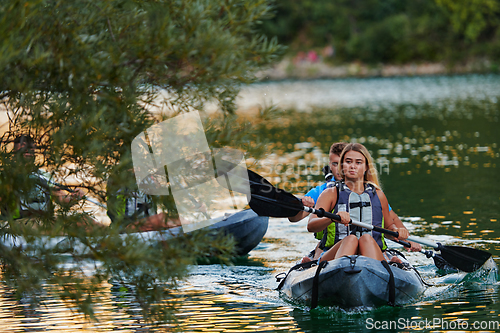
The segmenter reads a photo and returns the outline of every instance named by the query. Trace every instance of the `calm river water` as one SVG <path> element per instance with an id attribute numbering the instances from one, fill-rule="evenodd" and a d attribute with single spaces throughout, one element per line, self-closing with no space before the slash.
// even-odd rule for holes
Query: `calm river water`
<path id="1" fill-rule="evenodd" d="M 478 248 L 492 252 L 495 259 L 500 258 L 500 179 L 498 172 L 500 136 L 499 131 L 500 108 L 496 101 L 500 94 L 500 75 L 469 75 L 467 76 L 358 79 L 260 83 L 244 89 L 239 102 L 242 109 L 275 103 L 284 110 L 280 117 L 267 123 L 260 131 L 262 137 L 269 138 L 268 147 L 275 153 L 259 163 L 257 171 L 273 183 L 299 195 L 322 180 L 321 167 L 325 164 L 330 144 L 337 141 L 354 141 L 364 143 L 372 153 L 381 175 L 382 185 L 391 205 L 402 218 L 412 234 L 429 240 Z M 311 311 L 307 307 L 286 302 L 276 291 L 275 275 L 288 270 L 294 263 L 315 246 L 313 236 L 306 231 L 306 220 L 293 224 L 284 219 L 270 219 L 269 230 L 260 245 L 246 258 L 238 260 L 233 266 L 205 265 L 194 267 L 188 280 L 183 284 L 178 296 L 178 324 L 153 330 L 140 324 L 137 311 L 122 292 L 109 285 L 98 315 L 102 321 L 98 323 L 88 323 L 57 300 L 49 301 L 47 307 L 35 309 L 14 300 L 14 296 L 4 289 L 0 295 L 0 332 L 79 331 L 95 332 L 108 331 L 136 332 L 141 331 L 223 332 L 362 332 L 379 331 L 500 331 L 500 302 L 497 272 L 479 271 L 473 274 L 457 274 L 439 275 L 429 259 L 419 253 L 410 253 L 406 256 L 419 269 L 425 280 L 432 284 L 421 298 L 405 306 L 351 311 L 321 307 Z"/>

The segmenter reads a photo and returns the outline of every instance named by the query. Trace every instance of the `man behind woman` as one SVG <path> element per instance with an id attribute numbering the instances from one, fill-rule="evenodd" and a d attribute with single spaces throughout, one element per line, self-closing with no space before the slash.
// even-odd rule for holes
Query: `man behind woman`
<path id="1" fill-rule="evenodd" d="M 308 223 L 308 231 L 317 232 L 324 230 L 334 222 L 336 227 L 336 237 L 339 241 L 332 247 L 321 254 L 320 261 L 331 260 L 346 255 L 358 254 L 380 260 L 385 260 L 383 253 L 386 247 L 384 235 L 378 232 L 372 231 L 349 225 L 350 219 L 400 232 L 400 239 L 405 239 L 410 235 L 405 228 L 398 228 L 390 215 L 388 201 L 379 184 L 377 173 L 370 154 L 363 145 L 356 143 L 349 143 L 343 150 L 340 156 L 340 166 L 339 173 L 342 178 L 342 182 L 337 182 L 335 187 L 328 188 L 322 192 L 317 201 L 316 206 L 339 215 L 342 219 L 339 223 L 325 217 L 319 217 L 312 214 Z"/>

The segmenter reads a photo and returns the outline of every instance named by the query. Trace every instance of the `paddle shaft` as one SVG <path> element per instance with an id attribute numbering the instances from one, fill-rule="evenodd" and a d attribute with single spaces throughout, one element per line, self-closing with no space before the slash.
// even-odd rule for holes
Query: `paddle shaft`
<path id="1" fill-rule="evenodd" d="M 353 222 L 350 222 L 354 225 L 365 228 L 369 230 L 372 230 L 387 234 L 388 234 L 397 238 L 399 236 L 398 232 L 392 231 L 374 226 L 360 222 L 351 221 Z M 411 241 L 427 246 L 431 247 L 437 250 L 441 250 L 442 249 L 442 245 L 441 244 L 437 244 L 432 242 L 414 238 L 414 237 L 411 236 L 406 239 L 410 241 Z"/>
<path id="2" fill-rule="evenodd" d="M 60 184 L 49 179 L 47 179 L 41 175 L 37 173 L 33 173 L 40 179 L 42 179 L 55 186 L 67 191 L 71 193 L 75 193 L 76 191 L 66 185 Z M 103 208 L 107 209 L 107 206 L 97 201 L 92 199 L 85 196 L 84 195 L 85 200 L 90 202 Z"/>
<path id="3" fill-rule="evenodd" d="M 311 207 L 303 206 L 301 203 L 300 205 L 283 202 L 278 201 L 274 199 L 261 196 L 260 195 L 252 194 L 252 197 L 258 200 L 274 203 L 277 205 L 290 208 L 290 209 L 300 211 L 300 210 L 317 215 L 319 217 L 327 217 L 339 221 L 341 220 L 340 216 L 332 213 L 328 212 L 321 208 L 317 209 Z M 390 235 L 397 238 L 399 237 L 399 233 L 397 232 L 375 226 L 350 220 L 350 224 L 362 227 L 367 229 Z M 297 201 L 300 203 L 300 200 Z"/>
<path id="4" fill-rule="evenodd" d="M 304 207 L 300 199 L 285 191 L 274 187 L 266 180 L 248 169 L 251 189 L 252 191 L 251 196 L 250 207 L 260 215 L 280 217 L 291 217 L 303 211 L 315 214 L 319 217 L 326 217 L 337 220 L 341 220 L 339 216 L 325 211 L 321 208 L 317 209 L 308 207 Z M 472 272 L 480 268 L 485 262 L 491 258 L 491 253 L 484 251 L 467 247 L 453 246 L 443 246 L 442 244 L 409 237 L 408 240 L 431 247 L 440 252 L 443 259 L 447 261 L 450 265 L 467 272 Z M 390 235 L 397 238 L 400 235 L 396 232 L 359 222 L 350 221 L 351 224 Z M 265 205 L 261 207 L 252 203 L 253 199 L 259 200 L 279 206 L 287 208 L 284 216 L 282 211 L 279 215 L 274 215 L 272 205 Z"/>
<path id="5" fill-rule="evenodd" d="M 412 237 L 408 237 L 408 240 L 431 247 L 440 252 L 443 259 L 451 266 L 467 272 L 472 272 L 478 270 L 491 256 L 491 254 L 485 251 L 470 248 L 453 246 L 443 246 L 442 244 L 418 239 Z M 396 232 L 359 222 L 351 221 L 350 223 L 357 226 L 391 235 L 397 238 L 400 235 Z M 316 209 L 308 207 L 304 207 L 304 210 L 315 214 L 319 217 L 324 216 L 338 220 L 339 216 L 326 212 L 322 209 Z M 422 250 L 420 252 L 426 255 L 428 258 L 435 257 L 434 252 Z"/>
<path id="6" fill-rule="evenodd" d="M 317 215 L 319 217 L 327 217 L 339 221 L 341 220 L 340 216 L 326 211 L 322 208 L 318 209 L 312 208 L 307 206 L 292 204 L 285 202 L 281 202 L 277 200 L 270 198 L 264 197 L 260 195 L 252 194 L 252 197 L 256 198 L 256 199 L 274 203 L 280 206 L 287 207 L 291 209 L 295 209 L 298 211 L 303 210 L 303 211 Z M 396 238 L 400 237 L 398 232 L 382 228 L 368 224 L 351 220 L 351 224 L 371 230 L 379 232 L 390 235 Z M 414 238 L 410 236 L 407 240 L 411 241 L 427 246 L 434 248 L 436 250 L 443 251 L 443 245 L 439 243 L 437 244 L 432 242 Z"/>
<path id="7" fill-rule="evenodd" d="M 399 233 L 397 232 L 371 225 L 360 222 L 353 221 L 351 220 L 350 224 L 354 225 L 378 232 L 390 235 L 394 237 L 399 237 Z M 309 207 L 304 206 L 303 209 L 304 211 L 315 214 L 319 217 L 326 217 L 339 221 L 341 220 L 340 216 L 323 210 L 324 209 L 317 209 Z"/>
<path id="8" fill-rule="evenodd" d="M 419 252 L 423 254 L 428 258 L 434 257 L 435 255 L 433 251 L 429 251 L 422 249 Z M 392 240 L 391 238 L 391 241 L 398 243 L 404 246 L 404 247 L 411 248 L 411 244 L 408 242 L 396 239 L 397 240 Z"/>
<path id="9" fill-rule="evenodd" d="M 86 199 L 85 200 L 94 204 L 102 208 L 107 209 L 107 206 L 97 201 L 86 196 L 84 196 L 82 197 Z M 73 193 L 77 192 L 76 191 L 68 187 L 61 184 L 56 183 L 51 181 L 48 182 L 50 182 L 54 185 L 69 192 Z"/>

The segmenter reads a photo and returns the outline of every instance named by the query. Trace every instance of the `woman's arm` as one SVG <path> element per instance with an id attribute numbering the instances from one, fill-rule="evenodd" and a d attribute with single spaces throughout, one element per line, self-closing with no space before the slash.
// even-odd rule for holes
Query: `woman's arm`
<path id="1" fill-rule="evenodd" d="M 382 207 L 382 211 L 384 220 L 384 228 L 393 230 L 392 229 L 394 225 L 394 221 L 390 215 L 388 206 L 388 202 L 386 197 L 382 190 L 377 189 L 377 191 L 376 192 L 379 198 Z"/>
<path id="2" fill-rule="evenodd" d="M 395 210 L 390 210 L 390 214 L 394 222 L 394 225 L 399 229 L 404 228 L 408 233 L 407 239 L 409 236 L 409 232 L 404 225 L 401 220 L 398 216 L 394 211 Z M 422 248 L 423 247 L 419 244 L 414 242 L 409 241 L 407 242 L 411 244 L 411 247 L 407 249 L 412 252 L 420 252 Z M 406 235 L 401 235 L 404 236 Z"/>
<path id="3" fill-rule="evenodd" d="M 337 193 L 336 188 L 329 188 L 324 191 L 320 195 L 315 206 L 316 209 L 323 208 L 325 211 L 330 212 L 333 210 L 334 206 L 337 201 Z M 315 214 L 311 214 L 307 227 L 309 232 L 319 232 L 324 230 L 328 225 L 332 223 L 331 219 L 327 217 L 319 217 Z"/>
<path id="4" fill-rule="evenodd" d="M 393 217 L 389 211 L 388 205 L 388 201 L 385 195 L 382 190 L 377 190 L 377 194 L 381 203 L 384 220 L 384 226 L 385 228 L 393 231 L 397 231 L 399 234 L 398 240 L 399 239 L 403 240 L 409 237 L 409 233 L 407 229 L 403 226 L 402 227 L 397 225 L 396 222 Z"/>
<path id="5" fill-rule="evenodd" d="M 79 188 L 75 190 L 70 192 L 60 189 L 54 189 L 51 194 L 55 197 L 58 202 L 64 204 L 68 204 L 73 201 L 75 201 L 81 199 L 84 195 L 84 193 L 82 189 Z"/>
<path id="6" fill-rule="evenodd" d="M 390 210 L 389 214 L 392 219 L 393 223 L 394 221 L 394 226 L 396 229 L 400 234 L 400 239 L 406 239 L 410 236 L 408 231 L 400 219 L 394 211 L 395 210 Z M 420 246 L 413 246 L 413 243 L 412 245 L 412 249 L 418 248 Z M 418 249 L 415 251 L 420 251 L 421 247 Z"/>

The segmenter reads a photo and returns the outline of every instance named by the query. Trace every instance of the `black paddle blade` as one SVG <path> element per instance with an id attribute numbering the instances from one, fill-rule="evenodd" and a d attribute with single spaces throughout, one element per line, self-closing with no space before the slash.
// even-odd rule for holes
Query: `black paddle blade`
<path id="1" fill-rule="evenodd" d="M 440 246 L 439 251 L 440 249 L 443 259 L 445 260 L 451 265 L 463 271 L 467 272 L 471 272 L 475 271 L 481 267 L 491 256 L 491 254 L 485 251 L 467 247 L 455 246 Z"/>
<path id="2" fill-rule="evenodd" d="M 224 181 L 220 176 L 230 177 L 231 186 L 230 190 L 246 194 L 250 194 L 249 206 L 260 216 L 280 217 L 292 217 L 302 210 L 303 206 L 300 200 L 290 193 L 275 187 L 263 177 L 252 171 L 247 169 L 248 179 L 241 172 L 244 168 L 232 162 L 220 158 L 216 158 L 218 182 L 224 187 L 228 187 L 228 182 Z M 250 193 L 247 193 L 248 184 L 250 188 Z"/>
<path id="3" fill-rule="evenodd" d="M 457 268 L 453 266 L 444 259 L 443 258 L 441 254 L 434 254 L 432 257 L 434 261 L 435 266 L 439 269 L 438 270 L 449 272 L 457 272 L 458 270 Z"/>
<path id="4" fill-rule="evenodd" d="M 250 203 L 249 204 L 252 209 L 260 216 L 279 217 L 293 217 L 302 210 L 303 206 L 300 200 L 292 204 L 265 197 L 258 195 L 252 194 Z M 292 208 L 296 205 L 296 209 Z"/>
<path id="5" fill-rule="evenodd" d="M 280 217 L 293 217 L 302 210 L 303 206 L 302 202 L 292 194 L 284 190 L 275 187 L 264 178 L 249 169 L 248 174 L 251 193 L 251 199 L 249 203 L 250 207 L 260 216 Z"/>

